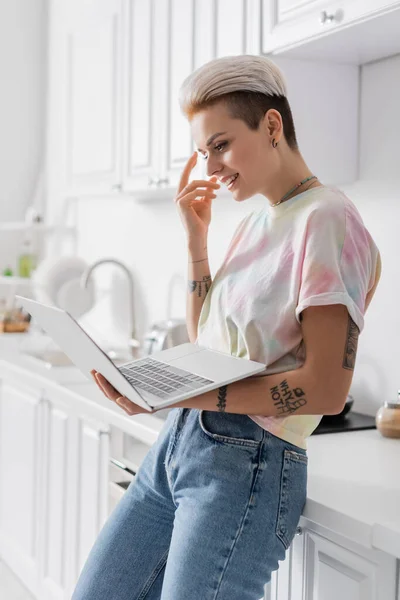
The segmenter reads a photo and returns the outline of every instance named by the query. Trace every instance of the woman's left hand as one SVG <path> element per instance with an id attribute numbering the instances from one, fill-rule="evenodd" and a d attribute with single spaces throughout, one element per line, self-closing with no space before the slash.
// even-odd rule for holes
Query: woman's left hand
<path id="1" fill-rule="evenodd" d="M 99 388 L 105 395 L 108 399 L 114 402 L 120 406 L 127 414 L 131 416 L 136 414 L 149 413 L 151 412 L 137 405 L 124 396 L 121 395 L 110 383 L 105 377 L 98 372 L 92 369 L 91 373 L 93 377 L 95 382 Z"/>

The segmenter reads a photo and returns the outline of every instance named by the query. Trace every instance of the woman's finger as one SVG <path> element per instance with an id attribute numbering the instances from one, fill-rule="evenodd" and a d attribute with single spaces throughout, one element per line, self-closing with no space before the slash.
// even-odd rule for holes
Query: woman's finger
<path id="1" fill-rule="evenodd" d="M 183 190 L 188 183 L 190 175 L 191 172 L 197 161 L 197 152 L 194 152 L 187 162 L 183 170 L 178 186 L 178 194 Z"/>
<path id="2" fill-rule="evenodd" d="M 93 379 L 95 383 L 102 393 L 106 393 L 105 392 L 103 388 L 98 380 L 96 376 L 98 373 L 97 371 L 93 370 L 92 369 L 91 373 L 93 377 Z"/>
<path id="3" fill-rule="evenodd" d="M 121 395 L 110 383 L 105 377 L 100 374 L 101 373 L 96 372 L 96 376 L 95 374 L 96 379 L 103 390 L 106 396 L 111 400 L 115 401 Z"/>
<path id="4" fill-rule="evenodd" d="M 139 412 L 138 407 L 127 398 L 119 393 L 110 383 L 105 377 L 100 374 L 101 373 L 96 372 L 95 376 L 105 395 L 111 400 L 117 403 L 130 416 Z"/>

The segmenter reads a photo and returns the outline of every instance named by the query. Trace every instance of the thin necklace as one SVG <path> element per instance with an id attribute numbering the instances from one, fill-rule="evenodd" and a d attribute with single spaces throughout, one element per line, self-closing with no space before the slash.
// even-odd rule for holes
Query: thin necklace
<path id="1" fill-rule="evenodd" d="M 311 176 L 306 178 L 301 181 L 301 182 L 297 184 L 288 192 L 276 203 L 269 205 L 272 207 L 274 207 L 278 205 L 284 201 L 289 195 L 299 187 L 308 181 L 312 179 L 318 178 L 314 175 Z"/>

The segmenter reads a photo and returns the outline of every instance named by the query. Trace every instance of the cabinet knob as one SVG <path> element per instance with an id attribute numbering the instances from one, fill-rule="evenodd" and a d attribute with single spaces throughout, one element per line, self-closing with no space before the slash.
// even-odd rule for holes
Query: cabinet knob
<path id="1" fill-rule="evenodd" d="M 157 178 L 149 177 L 148 185 L 151 186 L 162 187 L 160 186 L 164 184 L 167 185 L 169 184 L 169 178 Z"/>
<path id="2" fill-rule="evenodd" d="M 112 191 L 121 192 L 122 190 L 122 185 L 123 184 L 120 183 L 112 185 L 111 189 Z"/>
<path id="3" fill-rule="evenodd" d="M 296 529 L 295 535 L 302 535 L 302 533 L 303 531 L 301 526 L 298 526 Z"/>
<path id="4" fill-rule="evenodd" d="M 337 11 L 336 13 L 330 13 L 330 14 L 325 10 L 323 10 L 320 15 L 320 23 L 324 25 L 324 24 L 335 21 L 339 22 L 341 19 L 341 12 Z"/>

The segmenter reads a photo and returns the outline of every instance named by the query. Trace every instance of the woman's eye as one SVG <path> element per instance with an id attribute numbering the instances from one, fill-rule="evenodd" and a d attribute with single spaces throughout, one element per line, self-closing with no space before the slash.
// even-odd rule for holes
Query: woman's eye
<path id="1" fill-rule="evenodd" d="M 220 142 L 222 143 L 218 144 L 213 148 L 216 150 L 220 151 L 220 149 L 222 149 L 226 146 L 226 142 Z"/>
<path id="2" fill-rule="evenodd" d="M 218 151 L 219 152 L 223 149 L 224 149 L 227 144 L 227 142 L 222 142 L 214 146 L 214 150 Z M 207 155 L 205 154 L 201 154 L 201 155 L 204 161 L 205 160 L 207 159 Z"/>

